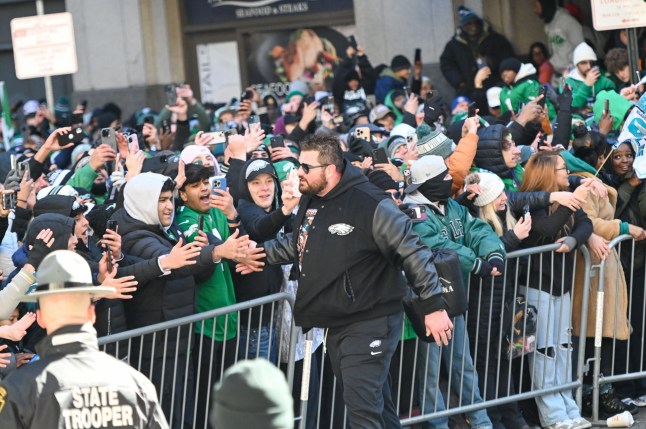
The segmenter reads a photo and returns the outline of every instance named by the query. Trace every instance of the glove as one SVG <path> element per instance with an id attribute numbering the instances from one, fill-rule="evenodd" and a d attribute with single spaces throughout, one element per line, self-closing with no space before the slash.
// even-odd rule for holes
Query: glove
<path id="1" fill-rule="evenodd" d="M 8 174 L 5 180 L 4 185 L 4 189 L 7 190 L 13 190 L 16 194 L 20 189 L 20 185 L 22 178 L 18 176 L 16 170 L 12 169 Z"/>
<path id="2" fill-rule="evenodd" d="M 111 173 L 110 178 L 112 185 L 119 191 L 126 181 L 125 179 L 125 175 L 123 170 L 117 169 Z"/>
<path id="3" fill-rule="evenodd" d="M 570 112 L 572 104 L 572 91 L 569 85 L 565 85 L 562 90 L 563 92 L 559 94 L 557 98 L 559 106 L 559 110 Z"/>
<path id="4" fill-rule="evenodd" d="M 29 252 L 28 259 L 28 263 L 34 267 L 37 270 L 40 264 L 45 257 L 51 252 L 51 248 L 46 244 L 44 240 L 40 239 L 36 239 L 35 242 Z"/>
<path id="5" fill-rule="evenodd" d="M 426 98 L 424 106 L 424 122 L 430 126 L 434 128 L 436 123 L 440 116 L 443 112 L 443 104 L 442 97 L 438 95 L 433 94 L 432 98 Z"/>
<path id="6" fill-rule="evenodd" d="M 499 273 L 505 272 L 504 271 L 505 264 L 503 258 L 498 255 L 493 255 L 495 256 L 490 256 L 487 261 L 492 267 L 493 268 L 491 269 L 496 268 Z M 491 272 L 490 270 L 489 273 Z"/>
<path id="7" fill-rule="evenodd" d="M 472 269 L 472 273 L 477 276 L 483 278 L 489 277 L 494 266 L 487 261 L 481 258 L 477 258 Z"/>

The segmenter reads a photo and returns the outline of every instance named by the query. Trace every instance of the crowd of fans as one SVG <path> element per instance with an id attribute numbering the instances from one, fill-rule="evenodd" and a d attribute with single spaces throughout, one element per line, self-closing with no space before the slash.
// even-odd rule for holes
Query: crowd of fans
<path id="1" fill-rule="evenodd" d="M 511 395 L 522 380 L 496 372 L 496 361 L 504 359 L 504 343 L 489 347 L 504 308 L 519 290 L 539 314 L 535 351 L 528 354 L 535 388 L 555 387 L 572 381 L 572 353 L 568 328 L 580 335 L 583 274 L 566 268 L 583 269 L 576 248 L 586 244 L 595 263 L 607 259 L 608 288 L 604 300 L 603 350 L 631 352 L 629 369 L 625 359 L 605 360 L 602 372 L 624 372 L 641 368 L 644 326 L 627 314 L 643 314 L 644 294 L 645 266 L 646 187 L 632 167 L 641 145 L 636 139 L 619 139 L 622 126 L 645 88 L 631 84 L 625 32 L 612 33 L 605 43 L 579 23 L 576 9 L 555 8 L 551 1 L 535 1 L 535 13 L 544 20 L 549 46 L 535 42 L 526 56 L 516 56 L 510 43 L 475 13 L 461 6 L 457 34 L 448 42 L 440 59 L 442 73 L 457 93 L 452 101 L 442 96 L 422 73 L 422 64 L 397 54 L 388 65 L 373 67 L 361 46 L 351 46 L 323 87 L 295 81 L 285 99 L 250 88 L 227 104 L 200 103 L 189 84 L 172 85 L 170 102 L 159 111 L 146 106 L 127 118 L 113 101 L 91 110 L 83 103 L 72 105 L 67 97 L 60 97 L 52 109 L 34 99 L 13 110 L 15 136 L 1 136 L 7 150 L 0 155 L 0 177 L 4 181 L 0 228 L 0 265 L 4 278 L 0 295 L 0 377 L 36 359 L 35 345 L 45 334 L 34 322 L 34 308 L 16 301 L 31 288 L 37 269 L 26 262 L 38 235 L 49 228 L 54 240 L 51 250 L 72 249 L 89 262 L 96 285 L 115 286 L 117 293 L 96 301 L 96 331 L 104 336 L 286 291 L 298 298 L 293 266 L 265 264 L 262 243 L 293 231 L 292 217 L 299 204 L 299 175 L 321 166 L 299 163 L 300 146 L 313 135 L 335 136 L 342 149 L 346 168 L 357 168 L 411 218 L 422 242 L 434 251 L 449 248 L 458 252 L 463 281 L 494 288 L 491 294 L 469 289 L 468 315 L 453 318 L 455 348 L 424 344 L 416 351 L 425 364 L 414 375 L 426 389 L 418 404 L 424 414 L 445 409 L 437 384 L 444 375 L 437 365 L 439 357 L 466 403 Z M 260 355 L 276 364 L 287 357 L 288 338 L 280 333 L 292 316 L 267 306 L 261 311 L 247 311 L 207 321 L 190 333 L 186 327 L 174 331 L 163 341 L 137 343 L 129 353 L 140 357 L 144 375 L 150 367 L 167 417 L 187 391 L 197 393 L 197 425 L 202 428 L 208 415 L 206 378 L 174 370 L 178 367 L 218 375 L 239 359 Z M 546 428 L 572 429 L 590 427 L 591 388 L 586 388 L 582 411 L 567 391 L 537 397 L 538 421 L 531 422 Z M 608 416 L 646 406 L 646 384 L 640 380 L 602 388 L 600 413 Z M 504 276 L 506 253 L 549 243 L 561 243 L 555 259 L 530 261 L 526 285 L 514 285 L 514 276 Z M 529 426 L 518 404 L 512 403 L 467 414 L 472 428 L 517 428 Z M 608 242 L 624 233 L 634 237 L 631 250 L 618 255 Z M 313 376 L 321 365 L 324 331 L 315 329 Z M 318 389 L 310 387 L 309 416 L 317 416 Z M 326 396 L 333 389 L 329 380 L 314 379 Z M 172 427 L 182 427 L 180 408 L 174 410 Z M 447 418 L 430 421 L 431 427 L 448 428 Z M 594 333 L 594 311 L 587 319 L 587 335 Z M 298 362 L 304 358 L 302 336 L 295 351 Z M 402 346 L 416 334 L 407 328 Z M 488 353 L 471 354 L 478 345 Z M 587 355 L 594 354 L 590 340 Z"/>

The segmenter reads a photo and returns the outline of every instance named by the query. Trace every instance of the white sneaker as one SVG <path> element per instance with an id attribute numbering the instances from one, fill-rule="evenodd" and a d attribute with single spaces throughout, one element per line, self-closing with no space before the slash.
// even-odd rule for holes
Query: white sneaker
<path id="1" fill-rule="evenodd" d="M 579 417 L 572 420 L 573 424 L 570 429 L 584 429 L 592 427 L 592 426 L 591 422 L 590 422 L 585 419 L 581 417 Z"/>
<path id="2" fill-rule="evenodd" d="M 573 420 L 565 420 L 553 424 L 546 427 L 543 429 L 573 429 L 575 428 Z"/>
<path id="3" fill-rule="evenodd" d="M 630 400 L 631 400 L 633 404 L 639 407 L 646 407 L 646 395 L 643 395 L 637 398 L 627 398 L 624 400 L 621 401 Z"/>

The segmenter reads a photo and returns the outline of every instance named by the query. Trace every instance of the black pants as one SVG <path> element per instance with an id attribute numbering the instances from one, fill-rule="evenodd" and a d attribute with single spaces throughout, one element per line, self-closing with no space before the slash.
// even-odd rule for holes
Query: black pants
<path id="1" fill-rule="evenodd" d="M 215 383 L 220 380 L 221 375 L 224 371 L 235 363 L 236 353 L 236 338 L 223 342 L 214 341 L 210 337 L 199 334 L 196 334 L 192 357 L 197 389 L 195 399 L 196 399 L 195 428 L 212 428 L 209 419 L 211 405 L 213 398 L 212 393 L 212 389 Z"/>
<path id="2" fill-rule="evenodd" d="M 350 425 L 353 429 L 376 428 L 400 428 L 399 419 L 392 400 L 389 375 L 390 362 L 399 342 L 403 318 L 402 311 L 390 315 L 351 324 L 347 326 L 328 330 L 326 344 L 333 370 L 343 390 L 343 397 L 347 409 Z"/>

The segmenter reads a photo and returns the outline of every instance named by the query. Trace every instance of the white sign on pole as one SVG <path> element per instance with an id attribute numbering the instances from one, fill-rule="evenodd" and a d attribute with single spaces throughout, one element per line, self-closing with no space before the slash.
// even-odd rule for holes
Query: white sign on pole
<path id="1" fill-rule="evenodd" d="M 241 92 L 241 83 L 239 73 L 238 50 L 237 41 L 202 44 L 196 45 L 199 79 L 202 102 L 219 102 L 223 101 L 227 102 L 233 97 L 238 97 Z"/>
<path id="2" fill-rule="evenodd" d="M 593 25 L 596 31 L 600 31 L 641 27 L 646 26 L 646 1 L 642 0 L 591 0 L 593 20 Z"/>
<path id="3" fill-rule="evenodd" d="M 17 79 L 26 79 L 75 73 L 78 69 L 73 26 L 72 15 L 68 12 L 42 15 L 12 19 L 10 24 L 16 73 Z"/>

